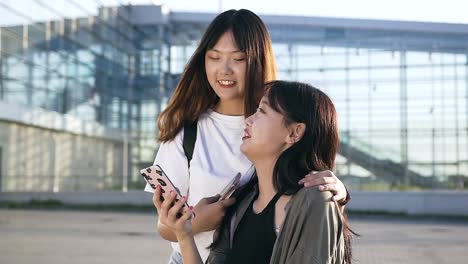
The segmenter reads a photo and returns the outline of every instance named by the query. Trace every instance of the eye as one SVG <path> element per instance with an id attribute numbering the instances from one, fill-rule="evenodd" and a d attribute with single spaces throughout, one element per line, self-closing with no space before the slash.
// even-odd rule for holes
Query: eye
<path id="1" fill-rule="evenodd" d="M 212 60 L 216 61 L 220 59 L 219 57 L 212 56 L 208 56 L 209 59 Z"/>
<path id="2" fill-rule="evenodd" d="M 258 107 L 257 110 L 257 112 L 264 113 L 266 112 L 260 107 Z"/>
<path id="3" fill-rule="evenodd" d="M 236 58 L 233 60 L 238 61 L 245 61 L 245 57 L 241 57 L 243 58 Z"/>

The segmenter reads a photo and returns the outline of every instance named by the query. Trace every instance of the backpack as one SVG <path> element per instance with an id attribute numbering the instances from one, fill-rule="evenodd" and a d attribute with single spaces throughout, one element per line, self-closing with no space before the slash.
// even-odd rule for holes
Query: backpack
<path id="1" fill-rule="evenodd" d="M 195 122 L 189 122 L 189 121 L 184 124 L 184 131 L 183 146 L 184 152 L 187 158 L 189 168 L 190 166 L 190 162 L 192 158 L 196 139 L 197 135 L 197 120 L 193 121 Z"/>

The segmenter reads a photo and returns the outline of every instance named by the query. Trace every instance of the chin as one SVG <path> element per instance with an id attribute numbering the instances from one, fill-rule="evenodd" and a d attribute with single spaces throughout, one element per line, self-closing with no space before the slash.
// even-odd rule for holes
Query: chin
<path id="1" fill-rule="evenodd" d="M 258 159 L 259 155 L 259 153 L 257 153 L 253 150 L 255 149 L 249 148 L 247 147 L 242 144 L 240 149 L 241 151 L 247 158 L 249 160 L 253 163 L 254 163 L 254 160 Z"/>
<path id="2" fill-rule="evenodd" d="M 250 156 L 251 157 L 253 153 L 252 154 L 252 149 L 250 148 L 249 147 L 247 143 L 245 142 L 243 142 L 240 147 L 240 151 L 250 160 Z"/>
<path id="3" fill-rule="evenodd" d="M 243 142 L 240 147 L 240 151 L 245 155 L 247 155 L 246 152 L 248 152 L 247 149 L 246 144 L 247 143 Z"/>
<path id="4" fill-rule="evenodd" d="M 214 90 L 217 96 L 222 100 L 228 101 L 235 100 L 242 100 L 244 99 L 242 95 L 236 90 L 233 89 L 235 88 L 231 88 L 223 90 L 219 88 L 215 90 Z M 231 89 L 233 90 L 230 90 Z"/>

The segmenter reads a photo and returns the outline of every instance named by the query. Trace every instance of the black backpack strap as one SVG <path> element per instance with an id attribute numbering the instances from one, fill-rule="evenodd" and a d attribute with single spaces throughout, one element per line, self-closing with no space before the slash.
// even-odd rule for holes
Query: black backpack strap
<path id="1" fill-rule="evenodd" d="M 197 135 L 197 120 L 193 121 L 195 122 L 186 122 L 184 125 L 184 131 L 183 146 L 184 152 L 187 158 L 189 167 L 190 167 L 190 162 L 192 158 L 196 139 Z"/>

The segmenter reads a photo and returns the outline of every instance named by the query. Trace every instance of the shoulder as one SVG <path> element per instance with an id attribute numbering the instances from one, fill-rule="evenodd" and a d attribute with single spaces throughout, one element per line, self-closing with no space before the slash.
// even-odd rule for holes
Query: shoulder
<path id="1" fill-rule="evenodd" d="M 199 129 L 202 128 L 208 124 L 212 123 L 213 115 L 213 110 L 209 109 L 201 113 L 197 119 L 197 126 Z"/>
<path id="2" fill-rule="evenodd" d="M 322 192 L 315 188 L 302 188 L 291 201 L 291 205 L 287 214 L 287 223 L 295 225 L 303 225 L 305 228 L 301 232 L 303 238 L 311 238 L 316 239 L 317 235 L 328 235 L 336 231 L 340 222 L 339 209 L 336 204 L 332 199 L 332 193 L 327 191 Z M 327 230 L 330 232 L 317 232 L 320 230 Z"/>
<path id="3" fill-rule="evenodd" d="M 202 122 L 209 118 L 211 114 L 214 111 L 210 109 L 209 109 L 207 110 L 200 114 L 200 115 L 197 120 L 199 121 L 197 122 Z"/>
<path id="4" fill-rule="evenodd" d="M 162 148 L 164 150 L 169 148 L 170 149 L 179 145 L 181 146 L 183 141 L 184 134 L 184 130 L 182 127 L 173 139 L 165 142 L 160 142 L 159 145 L 159 150 L 160 152 Z"/>
<path id="5" fill-rule="evenodd" d="M 303 188 L 298 191 L 294 196 L 294 200 L 299 199 L 297 200 L 302 200 L 303 202 L 316 203 L 324 203 L 333 202 L 332 199 L 333 196 L 331 192 L 327 191 L 322 192 L 322 191 L 317 190 L 319 189 L 315 187 L 312 187 L 308 188 Z"/>
<path id="6" fill-rule="evenodd" d="M 177 134 L 174 139 L 164 142 L 160 142 L 154 162 L 156 164 L 161 164 L 163 165 L 167 163 L 172 163 L 171 160 L 173 159 L 177 160 L 180 158 L 186 157 L 183 151 L 183 138 L 184 132 L 182 128 Z"/>
<path id="7" fill-rule="evenodd" d="M 307 213 L 313 211 L 321 211 L 327 208 L 334 208 L 335 204 L 332 198 L 332 193 L 328 191 L 323 192 L 319 191 L 315 186 L 310 188 L 303 188 L 297 192 L 291 200 L 288 206 L 290 209 L 296 213 Z"/>

